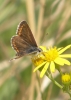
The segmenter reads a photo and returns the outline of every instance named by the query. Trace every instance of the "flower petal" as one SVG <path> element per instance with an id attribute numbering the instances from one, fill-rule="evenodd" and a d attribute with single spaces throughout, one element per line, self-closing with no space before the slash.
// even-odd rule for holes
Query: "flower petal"
<path id="1" fill-rule="evenodd" d="M 71 47 L 71 45 L 69 45 L 65 47 L 58 52 L 59 54 L 63 53 L 63 52 Z"/>
<path id="2" fill-rule="evenodd" d="M 41 79 L 47 70 L 49 65 L 49 63 L 48 62 L 47 62 L 42 70 L 40 74 Z"/>
<path id="3" fill-rule="evenodd" d="M 55 65 L 53 61 L 52 61 L 50 65 L 50 70 L 51 72 L 55 72 Z"/>
<path id="4" fill-rule="evenodd" d="M 42 46 L 38 46 L 45 52 L 47 52 L 47 51 L 46 47 Z"/>
<path id="5" fill-rule="evenodd" d="M 63 66 L 64 64 L 69 65 L 70 65 L 70 62 L 67 60 L 63 58 L 57 58 L 54 62 L 58 64 Z"/>
<path id="6" fill-rule="evenodd" d="M 34 72 L 44 65 L 46 62 L 46 61 L 42 63 L 33 70 L 33 72 Z"/>
<path id="7" fill-rule="evenodd" d="M 63 47 L 59 48 L 56 50 L 60 51 Z"/>
<path id="8" fill-rule="evenodd" d="M 55 63 L 63 66 L 64 64 L 63 60 L 61 60 L 63 59 L 59 57 L 54 60 Z"/>
<path id="9" fill-rule="evenodd" d="M 62 57 L 64 64 L 69 65 L 71 64 L 69 61 L 63 58 Z"/>
<path id="10" fill-rule="evenodd" d="M 59 55 L 59 57 L 70 58 L 71 58 L 71 54 L 62 54 L 64 55 Z"/>

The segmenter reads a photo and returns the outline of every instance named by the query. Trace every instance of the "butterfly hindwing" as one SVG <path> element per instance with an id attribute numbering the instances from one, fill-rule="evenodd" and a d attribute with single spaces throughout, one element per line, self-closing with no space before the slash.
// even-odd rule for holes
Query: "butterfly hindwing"
<path id="1" fill-rule="evenodd" d="M 14 36 L 13 38 L 12 36 L 11 43 L 12 41 L 12 46 L 15 50 L 16 51 L 18 56 L 22 55 L 26 55 L 28 48 L 29 50 L 30 45 L 26 42 L 20 37 L 18 36 Z"/>

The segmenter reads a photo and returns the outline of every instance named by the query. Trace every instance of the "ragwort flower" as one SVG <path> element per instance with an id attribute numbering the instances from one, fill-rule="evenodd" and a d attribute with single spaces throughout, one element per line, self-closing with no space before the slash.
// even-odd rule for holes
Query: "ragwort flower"
<path id="1" fill-rule="evenodd" d="M 38 54 L 32 57 L 32 61 L 36 67 L 34 70 L 34 72 L 39 69 L 42 68 L 41 72 L 40 73 L 40 77 L 44 77 L 43 76 L 49 67 L 50 71 L 51 72 L 55 72 L 55 63 L 61 66 L 65 65 L 63 64 L 70 65 L 70 62 L 66 59 L 64 58 L 71 58 L 71 54 L 62 54 L 62 53 L 71 47 L 71 45 L 69 45 L 63 48 L 58 48 L 54 47 L 53 49 L 52 47 L 48 49 L 44 48 L 46 47 L 40 46 L 40 47 L 42 50 L 43 51 Z"/>
<path id="2" fill-rule="evenodd" d="M 62 78 L 62 83 L 68 85 L 71 83 L 71 78 L 70 74 L 66 73 L 62 75 L 61 80 Z"/>

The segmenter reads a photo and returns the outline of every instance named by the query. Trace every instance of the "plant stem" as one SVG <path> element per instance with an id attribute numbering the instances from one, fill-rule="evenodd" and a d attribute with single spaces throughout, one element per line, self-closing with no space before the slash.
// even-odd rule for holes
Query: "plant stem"
<path id="1" fill-rule="evenodd" d="M 46 72 L 47 77 L 55 84 L 60 88 L 62 89 L 63 88 L 58 82 L 54 80 L 51 74 L 47 73 Z"/>

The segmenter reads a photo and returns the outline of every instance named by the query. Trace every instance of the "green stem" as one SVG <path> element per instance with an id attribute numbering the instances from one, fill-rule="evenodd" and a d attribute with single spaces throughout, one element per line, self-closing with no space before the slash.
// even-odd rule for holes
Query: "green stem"
<path id="1" fill-rule="evenodd" d="M 47 73 L 46 72 L 47 77 L 55 84 L 60 88 L 62 89 L 63 88 L 58 82 L 54 80 L 51 74 Z"/>
<path id="2" fill-rule="evenodd" d="M 57 81 L 53 80 L 52 80 L 54 84 L 55 84 L 60 88 L 62 89 L 63 88 Z"/>

